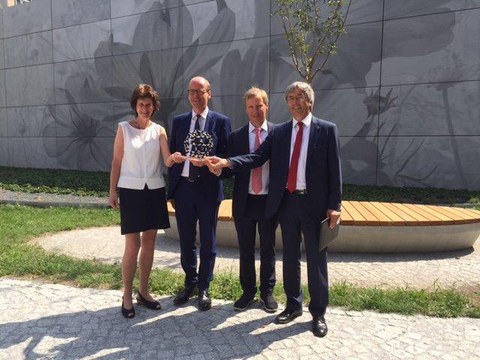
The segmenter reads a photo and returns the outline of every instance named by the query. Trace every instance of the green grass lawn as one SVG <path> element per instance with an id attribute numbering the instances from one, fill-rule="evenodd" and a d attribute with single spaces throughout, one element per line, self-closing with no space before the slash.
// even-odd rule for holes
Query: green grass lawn
<path id="1" fill-rule="evenodd" d="M 46 281 L 68 283 L 76 286 L 121 289 L 121 273 L 119 265 L 108 265 L 93 261 L 76 259 L 66 256 L 49 253 L 38 246 L 27 245 L 30 240 L 48 233 L 89 227 L 114 225 L 119 223 L 118 212 L 108 209 L 72 208 L 38 208 L 0 204 L 0 276 L 6 276 L 24 278 L 38 278 Z M 381 290 L 376 288 L 358 288 L 348 284 L 338 284 L 331 287 L 331 305 L 353 310 L 375 310 L 381 312 L 392 312 L 402 314 L 422 314 L 443 317 L 480 317 L 480 288 L 470 293 L 461 293 L 453 290 L 439 289 L 433 291 L 402 289 Z M 211 293 L 214 298 L 229 300 L 234 300 L 242 293 L 237 274 L 229 273 L 217 273 L 211 287 Z M 151 286 L 154 293 L 161 294 L 175 294 L 183 284 L 183 276 L 166 269 L 153 270 Z M 275 289 L 275 293 L 280 302 L 285 302 L 282 284 L 278 284 Z M 308 303 L 308 292 L 305 288 L 306 300 Z"/>
<path id="2" fill-rule="evenodd" d="M 12 168 L 0 167 L 0 187 L 8 190 L 30 192 L 35 193 L 42 192 L 58 194 L 73 194 L 83 196 L 87 195 L 104 197 L 108 196 L 109 184 L 109 174 L 104 172 L 94 172 L 67 170 L 35 169 Z M 427 204 L 449 204 L 470 203 L 480 207 L 480 192 L 476 192 L 464 190 L 452 190 L 428 188 L 417 188 L 409 187 L 399 188 L 384 186 L 366 186 L 345 184 L 343 188 L 343 200 L 374 201 L 382 201 Z M 231 198 L 232 188 L 232 179 L 225 181 L 225 193 L 227 198 Z"/>

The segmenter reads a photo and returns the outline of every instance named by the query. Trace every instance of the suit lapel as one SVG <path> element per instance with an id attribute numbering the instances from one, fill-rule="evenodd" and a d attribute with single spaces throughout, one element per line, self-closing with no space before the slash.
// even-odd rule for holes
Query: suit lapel
<path id="1" fill-rule="evenodd" d="M 211 134 L 213 133 L 214 126 L 215 124 L 215 120 L 211 111 L 209 110 L 207 114 L 204 130 L 205 131 Z"/>
<path id="2" fill-rule="evenodd" d="M 191 115 L 187 115 L 180 121 L 182 121 L 182 125 L 179 130 L 179 135 L 177 135 L 177 139 L 183 139 L 180 144 L 178 144 L 177 150 L 183 152 L 181 153 L 185 154 L 185 151 L 183 141 L 187 138 L 190 129 Z"/>
<path id="3" fill-rule="evenodd" d="M 309 142 L 307 151 L 306 168 L 308 168 L 310 163 L 310 159 L 312 158 L 315 147 L 316 142 L 317 142 L 320 131 L 319 130 L 319 124 L 316 118 L 312 117 L 311 127 L 309 135 Z"/>
<path id="4" fill-rule="evenodd" d="M 246 154 L 250 153 L 249 136 L 249 125 L 247 124 L 242 130 L 240 136 L 242 141 L 241 142 L 241 148 L 240 150 L 242 154 Z"/>
<path id="5" fill-rule="evenodd" d="M 287 174 L 288 173 L 290 162 L 290 149 L 292 145 L 291 143 L 292 129 L 293 123 L 292 125 L 293 120 L 291 120 L 284 125 L 282 129 L 282 133 L 280 137 L 282 139 L 280 149 L 282 153 L 280 155 L 282 159 L 286 159 L 284 164 L 283 165 L 286 169 Z"/>
<path id="6" fill-rule="evenodd" d="M 272 130 L 273 128 L 273 127 L 270 122 L 267 122 L 267 130 L 269 134 Z"/>

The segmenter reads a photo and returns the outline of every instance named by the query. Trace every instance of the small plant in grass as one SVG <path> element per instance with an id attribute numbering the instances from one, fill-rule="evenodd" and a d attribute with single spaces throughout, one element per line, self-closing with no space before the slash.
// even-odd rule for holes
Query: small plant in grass
<path id="1" fill-rule="evenodd" d="M 219 273 L 215 274 L 214 282 L 212 282 L 210 292 L 213 297 L 226 300 L 236 300 L 242 295 L 242 291 L 241 286 L 239 282 L 238 275 L 230 272 L 226 273 Z"/>
<path id="2" fill-rule="evenodd" d="M 160 294 L 166 294 L 173 295 L 178 293 L 183 288 L 184 284 L 183 278 L 179 275 L 168 269 L 157 269 L 152 272 L 151 279 L 151 288 L 153 292 Z M 136 281 L 134 286 L 138 287 L 138 281 Z"/>

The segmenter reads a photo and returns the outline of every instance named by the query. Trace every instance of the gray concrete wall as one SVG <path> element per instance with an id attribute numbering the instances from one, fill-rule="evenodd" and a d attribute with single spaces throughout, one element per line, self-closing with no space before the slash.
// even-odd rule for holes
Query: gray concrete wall
<path id="1" fill-rule="evenodd" d="M 282 94 L 287 84 L 299 78 L 291 63 L 279 20 L 271 17 L 271 0 L 35 0 L 28 4 L 2 8 L 0 19 L 0 166 L 102 170 L 109 171 L 116 124 L 132 115 L 127 101 L 135 85 L 141 82 L 151 83 L 162 96 L 162 107 L 156 119 L 167 127 L 173 115 L 189 109 L 185 94 L 189 79 L 199 73 L 212 82 L 214 98 L 211 107 L 232 117 L 234 129 L 247 122 L 240 95 L 253 83 L 265 88 L 271 96 L 270 120 L 279 123 L 290 119 Z M 338 55 L 332 58 L 314 84 L 317 98 L 313 114 L 337 123 L 341 136 L 344 179 L 346 183 L 480 189 L 480 30 L 480 0 L 353 0 L 348 17 L 347 34 L 340 39 Z"/>

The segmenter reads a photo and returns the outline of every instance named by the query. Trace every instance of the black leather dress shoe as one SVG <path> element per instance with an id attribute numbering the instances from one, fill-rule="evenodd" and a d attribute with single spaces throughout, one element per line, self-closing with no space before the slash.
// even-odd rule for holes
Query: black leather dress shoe
<path id="1" fill-rule="evenodd" d="M 312 323 L 312 329 L 314 336 L 319 337 L 323 337 L 327 335 L 328 331 L 327 325 L 325 319 L 322 317 L 314 317 Z"/>
<path id="2" fill-rule="evenodd" d="M 203 291 L 199 291 L 198 300 L 198 307 L 200 311 L 206 311 L 210 309 L 211 307 L 211 299 L 207 290 L 201 290 Z"/>
<path id="3" fill-rule="evenodd" d="M 275 300 L 273 296 L 274 295 L 262 295 L 261 298 L 262 308 L 268 313 L 273 313 L 277 311 L 278 309 L 278 304 Z"/>
<path id="4" fill-rule="evenodd" d="M 250 306 L 254 301 L 254 295 L 249 295 L 245 293 L 242 294 L 242 295 L 233 305 L 235 311 L 243 311 L 249 308 Z"/>
<path id="5" fill-rule="evenodd" d="M 302 309 L 293 310 L 288 308 L 287 308 L 278 315 L 277 316 L 274 321 L 277 324 L 284 324 L 288 323 L 292 321 L 296 318 L 302 315 Z"/>
<path id="6" fill-rule="evenodd" d="M 194 286 L 189 286 L 184 288 L 174 299 L 173 301 L 174 305 L 179 306 L 185 304 L 190 298 L 194 293 L 196 287 L 193 285 Z"/>

